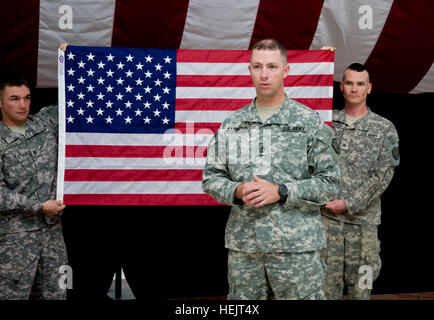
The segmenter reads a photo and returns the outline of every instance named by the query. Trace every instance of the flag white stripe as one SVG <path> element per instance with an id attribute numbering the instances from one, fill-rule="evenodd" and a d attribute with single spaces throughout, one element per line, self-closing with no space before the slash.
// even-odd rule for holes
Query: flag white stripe
<path id="1" fill-rule="evenodd" d="M 233 97 L 237 97 L 237 99 L 253 99 L 256 95 L 255 87 L 176 87 L 176 99 L 217 99 Z M 303 86 L 297 87 L 285 87 L 285 93 L 291 98 L 333 98 L 333 86 Z"/>
<path id="2" fill-rule="evenodd" d="M 214 133 L 204 134 L 174 134 L 172 129 L 172 133 L 158 134 L 126 134 L 104 133 L 83 133 L 67 132 L 66 137 L 67 145 L 93 145 L 102 146 L 106 145 L 121 146 L 162 146 L 166 145 L 173 146 L 187 146 L 191 145 L 200 146 L 207 146 L 207 143 Z"/>
<path id="3" fill-rule="evenodd" d="M 310 50 L 319 49 L 323 46 L 332 46 L 337 48 L 335 55 L 336 66 L 334 67 L 335 80 L 340 81 L 345 68 L 353 62 L 365 63 L 376 43 L 380 35 L 386 21 L 394 0 L 359 1 L 337 0 L 325 0 L 322 9 L 318 23 L 317 29 L 310 47 Z"/>
<path id="4" fill-rule="evenodd" d="M 205 111 L 207 112 L 201 111 L 176 111 L 176 122 L 203 122 L 220 123 L 224 120 L 235 111 Z M 315 110 L 323 121 L 331 121 L 332 110 Z"/>
<path id="5" fill-rule="evenodd" d="M 203 169 L 206 159 L 204 158 L 130 158 L 88 157 L 70 157 L 65 159 L 65 169 L 80 169 L 103 170 L 143 170 L 147 169 L 162 170 L 179 169 L 188 170 Z"/>
<path id="6" fill-rule="evenodd" d="M 233 76 L 238 75 L 250 75 L 248 68 L 249 63 L 195 63 L 177 62 L 177 75 L 202 75 L 206 76 L 217 75 Z M 308 62 L 304 63 L 289 63 L 290 67 L 289 75 L 322 75 L 333 74 L 334 66 L 333 62 Z"/>
<path id="7" fill-rule="evenodd" d="M 202 194 L 204 193 L 202 189 L 201 181 L 172 181 L 168 182 L 164 181 L 138 181 L 116 182 L 91 182 L 69 181 L 65 186 L 65 194 Z"/>
<path id="8" fill-rule="evenodd" d="M 185 49 L 238 49 L 245 50 L 249 48 L 250 41 L 256 19 L 257 12 L 259 4 L 259 0 L 240 0 L 236 1 L 230 0 L 209 0 L 205 1 L 199 0 L 190 0 L 187 13 L 183 35 L 180 48 Z"/>

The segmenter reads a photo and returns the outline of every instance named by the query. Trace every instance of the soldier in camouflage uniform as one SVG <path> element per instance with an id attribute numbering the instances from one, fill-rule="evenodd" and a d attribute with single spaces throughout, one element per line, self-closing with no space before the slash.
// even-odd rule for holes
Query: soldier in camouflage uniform
<path id="1" fill-rule="evenodd" d="M 63 204 L 54 200 L 56 195 L 57 145 L 57 106 L 43 108 L 37 115 L 29 115 L 30 105 L 30 92 L 28 84 L 24 81 L 11 80 L 0 82 L 0 107 L 1 111 L 0 134 L 0 299 L 14 300 L 19 299 L 66 299 L 66 290 L 59 287 L 59 267 L 66 264 L 66 252 L 59 213 L 64 208 Z"/>
<path id="2" fill-rule="evenodd" d="M 339 172 L 330 153 L 331 137 L 316 112 L 286 97 L 283 88 L 283 81 L 289 71 L 285 48 L 275 40 L 265 39 L 253 46 L 249 70 L 258 95 L 251 103 L 226 119 L 210 143 L 207 152 L 207 160 L 203 173 L 203 190 L 221 203 L 233 206 L 226 226 L 225 245 L 229 250 L 228 263 L 229 299 L 265 299 L 271 296 L 277 299 L 324 299 L 324 283 L 325 271 L 318 250 L 325 246 L 325 234 L 318 206 L 336 197 Z"/>
<path id="3" fill-rule="evenodd" d="M 363 65 L 356 63 L 348 67 L 341 82 L 341 88 L 345 101 L 345 109 L 338 111 L 334 109 L 333 120 L 333 126 L 340 149 L 338 164 L 341 172 L 341 184 L 338 198 L 327 203 L 322 210 L 327 238 L 327 249 L 322 253 L 327 265 L 326 286 L 326 299 L 343 299 L 344 287 L 348 288 L 348 299 L 370 299 L 372 283 L 378 276 L 381 266 L 381 262 L 379 254 L 380 248 L 377 232 L 377 228 L 380 223 L 381 207 L 380 197 L 390 183 L 394 173 L 394 169 L 399 163 L 398 135 L 394 125 L 389 121 L 371 111 L 365 103 L 372 86 L 369 80 L 369 74 Z"/>

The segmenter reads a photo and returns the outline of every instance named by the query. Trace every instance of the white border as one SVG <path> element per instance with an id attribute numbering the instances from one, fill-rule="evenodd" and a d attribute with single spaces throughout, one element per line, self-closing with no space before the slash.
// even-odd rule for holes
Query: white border
<path id="1" fill-rule="evenodd" d="M 65 72 L 65 52 L 59 49 L 58 50 L 58 158 L 57 181 L 57 200 L 63 200 L 64 192 L 64 185 L 65 163 L 65 127 L 66 123 L 65 116 L 65 80 L 64 76 Z"/>

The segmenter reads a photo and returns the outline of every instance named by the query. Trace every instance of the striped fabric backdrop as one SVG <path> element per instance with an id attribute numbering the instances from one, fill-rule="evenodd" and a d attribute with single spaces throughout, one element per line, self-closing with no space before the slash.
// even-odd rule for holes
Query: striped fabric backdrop
<path id="1" fill-rule="evenodd" d="M 432 15 L 434 11 L 434 2 L 430 0 L 363 0 L 359 1 L 331 0 L 302 1 L 296 0 L 171 0 L 149 1 L 130 0 L 68 1 L 60 3 L 53 0 L 28 0 L 24 2 L 4 0 L 0 3 L 1 18 L 0 23 L 0 68 L 1 72 L 18 72 L 32 80 L 39 87 L 56 87 L 56 50 L 60 42 L 67 42 L 74 45 L 185 49 L 249 49 L 254 42 L 265 37 L 273 37 L 280 40 L 291 50 L 319 49 L 323 44 L 337 47 L 334 80 L 340 80 L 344 68 L 352 62 L 366 63 L 376 89 L 391 92 L 407 93 L 434 92 L 434 30 Z"/>

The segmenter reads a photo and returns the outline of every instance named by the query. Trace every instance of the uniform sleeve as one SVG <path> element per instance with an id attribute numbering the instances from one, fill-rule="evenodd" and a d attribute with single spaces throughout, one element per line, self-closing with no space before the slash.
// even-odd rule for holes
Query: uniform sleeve
<path id="1" fill-rule="evenodd" d="M 317 119 L 320 123 L 313 137 L 311 145 L 307 152 L 308 160 L 311 171 L 311 177 L 308 179 L 285 183 L 288 189 L 288 197 L 286 203 L 287 205 L 305 203 L 313 203 L 318 205 L 322 205 L 331 200 L 337 197 L 338 191 L 338 186 L 340 179 L 340 173 L 335 161 L 336 151 L 333 147 L 333 136 L 332 131 L 327 130 L 321 120 Z"/>
<path id="2" fill-rule="evenodd" d="M 35 116 L 43 121 L 49 126 L 52 128 L 56 128 L 58 125 L 58 106 L 56 105 L 53 105 L 42 108 Z"/>
<path id="3" fill-rule="evenodd" d="M 220 129 L 215 135 L 210 142 L 207 151 L 207 157 L 205 166 L 203 172 L 202 189 L 203 187 L 204 192 L 208 194 L 221 203 L 229 205 L 240 205 L 241 203 L 235 199 L 235 191 L 240 182 L 236 182 L 232 180 L 228 172 L 226 154 L 226 135 L 224 130 Z"/>
<path id="4" fill-rule="evenodd" d="M 369 178 L 364 180 L 361 185 L 357 186 L 357 190 L 351 190 L 350 194 L 354 195 L 349 199 L 344 199 L 349 214 L 354 214 L 363 210 L 366 209 L 373 200 L 382 195 L 389 185 L 393 177 L 395 167 L 399 165 L 400 157 L 399 153 L 398 136 L 395 128 L 393 126 L 388 132 L 382 144 L 381 150 L 372 174 Z"/>
<path id="5" fill-rule="evenodd" d="M 31 212 L 37 212 L 40 207 L 40 201 L 34 198 L 28 197 L 19 193 L 10 187 L 5 181 L 2 158 L 0 156 L 0 169 L 1 167 L 0 176 L 0 212 L 15 210 L 21 210 Z"/>

